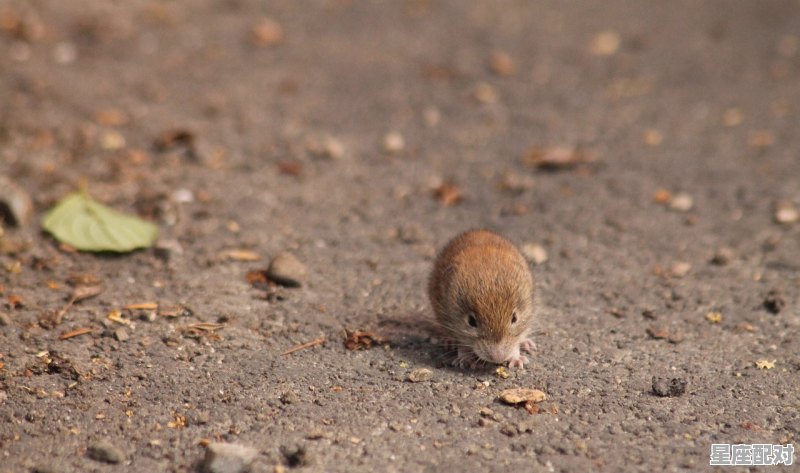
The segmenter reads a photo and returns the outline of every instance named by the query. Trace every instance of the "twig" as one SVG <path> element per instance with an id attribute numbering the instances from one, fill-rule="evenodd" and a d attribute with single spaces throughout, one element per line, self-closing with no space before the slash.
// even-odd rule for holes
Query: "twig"
<path id="1" fill-rule="evenodd" d="M 291 354 L 295 352 L 326 343 L 326 338 L 327 337 L 323 336 L 305 343 L 300 344 L 293 347 L 280 354 L 283 356 Z"/>
<path id="2" fill-rule="evenodd" d="M 93 332 L 93 328 L 80 328 L 70 332 L 66 332 L 59 336 L 59 340 L 65 340 L 82 335 Z"/>

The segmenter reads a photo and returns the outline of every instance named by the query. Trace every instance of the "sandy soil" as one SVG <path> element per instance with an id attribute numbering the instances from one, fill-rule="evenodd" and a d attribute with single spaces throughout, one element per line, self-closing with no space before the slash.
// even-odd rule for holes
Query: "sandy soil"
<path id="1" fill-rule="evenodd" d="M 747 2 L 369 1 L 4 1 L 0 3 L 0 171 L 34 199 L 35 218 L 21 228 L 4 227 L 0 272 L 0 472 L 194 471 L 208 441 L 233 442 L 258 449 L 253 471 L 453 471 L 458 467 L 481 471 L 707 471 L 711 443 L 800 443 L 800 223 L 778 223 L 775 209 L 800 207 L 800 5 L 795 1 Z M 521 245 L 540 245 L 548 259 L 533 266 L 539 301 L 533 362 L 504 380 L 491 369 L 467 371 L 452 368 L 421 323 L 431 316 L 424 288 L 435 250 L 456 233 L 471 227 L 493 228 Z M 160 247 L 119 256 L 72 253 L 41 232 L 37 222 L 45 210 L 84 181 L 98 201 L 155 221 L 161 229 Z M 282 250 L 292 251 L 309 270 L 303 288 L 267 287 L 246 278 Z M 538 388 L 548 393 L 537 414 L 497 402 L 500 391 L 512 387 Z M 343 330 L 369 329 L 389 342 L 366 351 L 348 351 Z M 73 305 L 56 321 L 76 283 L 101 282 L 103 293 Z M 94 461 L 86 450 L 103 439 L 125 455 L 122 465 Z M 653 391 L 653 378 L 686 382 L 685 392 L 663 397 Z M 570 168 L 540 169 L 537 159 L 589 160 Z M 285 350 L 321 337 L 327 343 L 281 356 Z M 408 382 L 409 374 L 424 367 L 433 371 L 429 381 Z M 229 250 L 247 250 L 261 257 L 257 262 L 231 258 Z M 143 302 L 159 303 L 156 311 L 122 309 Z M 82 327 L 92 332 L 63 340 L 59 337 Z M 185 139 L 157 144 L 177 129 Z M 202 322 L 223 324 L 212 332 L 195 328 Z M 115 309 L 130 325 L 107 319 Z"/>

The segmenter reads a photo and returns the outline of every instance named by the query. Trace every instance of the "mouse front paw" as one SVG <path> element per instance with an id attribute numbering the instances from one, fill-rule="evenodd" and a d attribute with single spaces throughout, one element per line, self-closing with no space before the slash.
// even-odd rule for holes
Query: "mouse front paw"
<path id="1" fill-rule="evenodd" d="M 520 349 L 525 352 L 532 353 L 536 350 L 536 346 L 534 342 L 530 339 L 526 338 L 520 342 Z"/>
<path id="2" fill-rule="evenodd" d="M 523 369 L 525 364 L 529 362 L 528 358 L 526 356 L 520 355 L 509 360 L 509 368 L 518 368 Z"/>

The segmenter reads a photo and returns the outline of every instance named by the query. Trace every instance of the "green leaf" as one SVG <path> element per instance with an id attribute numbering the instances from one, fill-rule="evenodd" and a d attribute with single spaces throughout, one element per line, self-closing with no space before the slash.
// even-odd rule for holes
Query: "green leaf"
<path id="1" fill-rule="evenodd" d="M 97 202 L 84 192 L 74 192 L 64 198 L 43 217 L 42 226 L 59 241 L 70 245 L 81 251 L 100 251 L 127 252 L 152 245 L 157 237 L 158 229 L 155 225 L 139 218 L 120 213 Z"/>

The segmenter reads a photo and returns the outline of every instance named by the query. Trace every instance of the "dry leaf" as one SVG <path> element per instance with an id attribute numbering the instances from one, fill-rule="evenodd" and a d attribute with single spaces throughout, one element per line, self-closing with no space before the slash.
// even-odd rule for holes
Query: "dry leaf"
<path id="1" fill-rule="evenodd" d="M 546 400 L 546 394 L 541 390 L 529 388 L 512 388 L 502 391 L 499 397 L 501 401 L 505 402 L 505 403 L 514 405 L 526 402 L 532 402 L 534 403 Z"/>
<path id="2" fill-rule="evenodd" d="M 352 351 L 355 350 L 364 350 L 369 349 L 375 345 L 378 345 L 386 343 L 386 339 L 371 332 L 362 330 L 350 331 L 346 329 L 345 330 L 346 339 L 344 341 L 345 348 Z"/>
<path id="3" fill-rule="evenodd" d="M 444 182 L 434 190 L 434 197 L 440 201 L 444 206 L 452 206 L 462 201 L 463 197 L 460 188 L 452 182 Z"/>
<path id="4" fill-rule="evenodd" d="M 755 361 L 755 365 L 758 369 L 762 369 L 766 370 L 773 369 L 775 366 L 776 360 L 774 359 L 770 361 L 765 359 Z"/>

